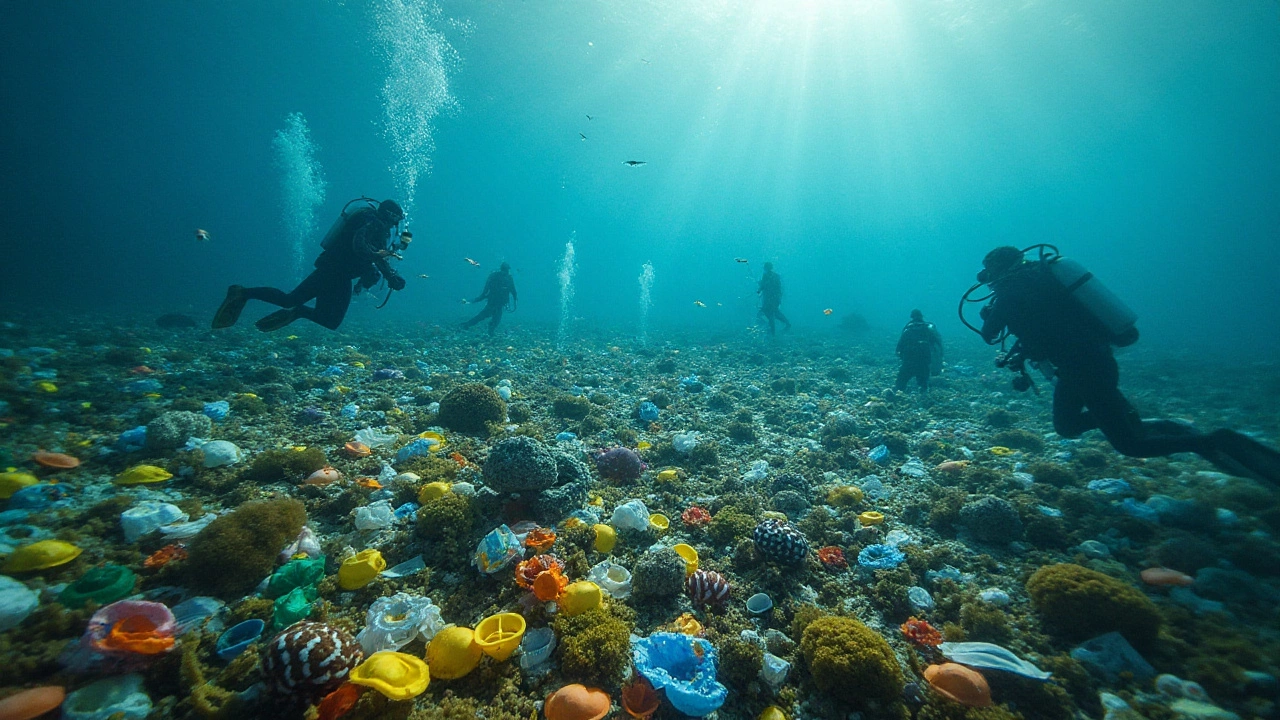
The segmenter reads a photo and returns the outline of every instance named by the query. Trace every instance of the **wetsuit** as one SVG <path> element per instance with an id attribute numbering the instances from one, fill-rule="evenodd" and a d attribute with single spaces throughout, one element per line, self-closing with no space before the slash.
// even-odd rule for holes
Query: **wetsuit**
<path id="1" fill-rule="evenodd" d="M 489 317 L 488 331 L 491 336 L 501 320 L 509 298 L 513 300 L 519 300 L 513 279 L 508 271 L 499 270 L 491 273 L 488 278 L 481 294 L 473 302 L 487 301 L 486 307 L 475 316 L 463 324 L 463 328 L 470 328 Z"/>
<path id="2" fill-rule="evenodd" d="M 244 288 L 245 297 L 292 309 L 297 317 L 304 318 L 330 329 L 337 329 L 345 317 L 353 292 L 352 280 L 360 278 L 358 288 L 365 289 L 372 287 L 380 277 L 385 278 L 392 289 L 402 289 L 405 282 L 377 252 L 386 248 L 390 227 L 380 220 L 373 208 L 360 208 L 349 215 L 339 236 L 321 254 L 314 263 L 315 270 L 288 294 L 274 287 Z M 303 304 L 315 298 L 314 308 Z"/>
<path id="3" fill-rule="evenodd" d="M 1099 429 L 1118 452 L 1131 457 L 1156 457 L 1182 452 L 1212 453 L 1216 450 L 1212 437 L 1181 423 L 1167 420 L 1143 420 L 1118 388 L 1119 370 L 1106 331 L 1068 295 L 1067 291 L 1035 263 L 1027 263 L 991 284 L 996 296 L 983 310 L 982 336 L 991 343 L 1006 329 L 1018 338 L 1024 357 L 1029 361 L 1052 363 L 1057 377 L 1053 400 L 1053 420 L 1056 433 L 1072 439 L 1091 429 Z"/>
<path id="4" fill-rule="evenodd" d="M 922 391 L 927 391 L 935 352 L 941 352 L 941 337 L 934 325 L 922 320 L 913 320 L 904 327 L 895 351 L 902 361 L 895 386 L 898 391 L 904 390 L 911 379 L 916 379 Z"/>
<path id="5" fill-rule="evenodd" d="M 766 270 L 760 280 L 757 292 L 762 298 L 761 305 L 758 314 L 763 316 L 768 320 L 770 336 L 775 334 L 775 321 L 784 322 L 788 330 L 791 326 L 789 320 L 780 312 L 779 308 L 782 296 L 782 290 L 780 276 L 772 270 Z"/>

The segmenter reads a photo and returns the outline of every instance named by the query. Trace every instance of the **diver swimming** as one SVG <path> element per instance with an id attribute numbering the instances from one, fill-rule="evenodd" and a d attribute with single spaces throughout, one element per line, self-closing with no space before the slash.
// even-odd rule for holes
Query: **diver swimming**
<path id="1" fill-rule="evenodd" d="M 399 252 L 407 248 L 412 240 L 412 233 L 406 230 L 397 232 L 405 216 L 401 207 L 393 200 L 378 202 L 366 197 L 349 201 L 322 241 L 322 251 L 314 263 L 315 269 L 295 289 L 287 293 L 274 287 L 247 287 L 231 285 L 211 324 L 215 330 L 235 325 L 248 300 L 259 300 L 283 308 L 258 320 L 255 324 L 260 331 L 268 332 L 280 329 L 299 319 L 306 319 L 335 331 L 342 323 L 353 295 L 373 287 L 382 279 L 390 290 L 383 305 L 390 299 L 390 292 L 404 289 L 406 282 L 389 264 L 388 258 L 400 258 Z M 314 298 L 314 307 L 304 304 Z M 348 210 L 354 204 L 360 204 L 353 210 Z"/>
<path id="2" fill-rule="evenodd" d="M 897 391 L 904 391 L 912 378 L 916 379 L 922 393 L 928 393 L 929 376 L 940 373 L 943 347 L 941 335 L 934 324 L 923 319 L 922 311 L 917 309 L 911 311 L 911 318 L 902 331 L 895 352 L 902 361 L 895 385 Z"/>
<path id="3" fill-rule="evenodd" d="M 783 293 L 780 276 L 773 269 L 773 265 L 770 261 L 763 264 L 763 274 L 758 284 L 757 292 L 761 297 L 761 306 L 758 311 L 758 316 L 767 319 L 770 337 L 775 334 L 775 321 L 779 321 L 785 324 L 785 330 L 790 330 L 792 326 L 790 322 L 781 312 L 779 308 Z"/>
<path id="4" fill-rule="evenodd" d="M 481 294 L 469 302 L 476 303 L 486 299 L 486 306 L 475 316 L 462 324 L 462 329 L 469 329 L 488 317 L 488 333 L 492 336 L 507 309 L 514 311 L 518 300 L 514 280 L 510 274 L 510 265 L 504 261 L 498 269 L 489 275 Z"/>
<path id="5" fill-rule="evenodd" d="M 1021 250 L 1012 246 L 997 247 L 986 255 L 976 283 L 962 297 L 959 308 L 961 321 L 991 345 L 1004 345 L 1012 335 L 1017 341 L 997 357 L 996 365 L 1015 372 L 1014 388 L 1023 391 L 1036 387 L 1027 366 L 1040 371 L 1053 385 L 1053 426 L 1058 435 L 1075 439 L 1088 430 L 1099 429 L 1117 452 L 1130 457 L 1159 457 L 1187 451 L 1198 454 L 1227 473 L 1280 484 L 1280 453 L 1234 430 L 1222 429 L 1205 434 L 1182 422 L 1163 419 L 1144 420 L 1119 389 L 1119 369 L 1112 348 L 1130 346 L 1138 340 L 1137 315 L 1079 263 L 1063 257 L 1053 245 L 1039 244 Z M 963 315 L 966 304 L 984 302 L 981 329 L 971 325 Z M 971 297 L 985 285 L 991 293 L 979 298 Z M 1039 251 L 1035 260 L 1028 260 L 1025 253 Z"/>

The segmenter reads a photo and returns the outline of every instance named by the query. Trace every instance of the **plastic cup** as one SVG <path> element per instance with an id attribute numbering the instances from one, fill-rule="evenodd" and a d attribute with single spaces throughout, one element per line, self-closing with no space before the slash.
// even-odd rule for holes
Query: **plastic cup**
<path id="1" fill-rule="evenodd" d="M 517 613 L 502 613 L 484 618 L 475 628 L 475 643 L 483 652 L 499 662 L 505 661 L 519 646 L 526 629 L 525 619 Z"/>

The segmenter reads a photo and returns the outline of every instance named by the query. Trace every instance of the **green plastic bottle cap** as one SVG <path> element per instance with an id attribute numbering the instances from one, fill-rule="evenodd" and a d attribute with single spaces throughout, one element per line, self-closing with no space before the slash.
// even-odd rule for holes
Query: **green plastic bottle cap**
<path id="1" fill-rule="evenodd" d="M 67 608 L 77 609 L 92 601 L 100 605 L 106 605 L 129 596 L 133 592 L 136 576 L 134 572 L 126 567 L 114 564 L 107 564 L 91 569 L 77 580 L 66 587 L 59 595 L 59 602 Z"/>

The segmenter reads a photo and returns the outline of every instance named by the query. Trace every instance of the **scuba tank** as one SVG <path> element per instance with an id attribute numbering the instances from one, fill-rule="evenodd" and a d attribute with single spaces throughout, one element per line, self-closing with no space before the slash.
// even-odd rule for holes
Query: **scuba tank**
<path id="1" fill-rule="evenodd" d="M 1138 316 L 1115 294 L 1079 263 L 1059 255 L 1044 260 L 1049 276 L 1058 282 L 1062 287 L 1106 333 L 1112 344 L 1121 347 L 1132 345 L 1139 338 L 1135 324 Z"/>
<path id="2" fill-rule="evenodd" d="M 329 250 L 336 246 L 344 236 L 349 238 L 359 224 L 352 220 L 365 209 L 376 210 L 377 205 L 374 199 L 362 196 L 345 204 L 339 217 L 330 228 L 320 243 L 323 250 Z M 364 205 L 353 210 L 348 211 L 352 204 L 364 202 Z"/>

